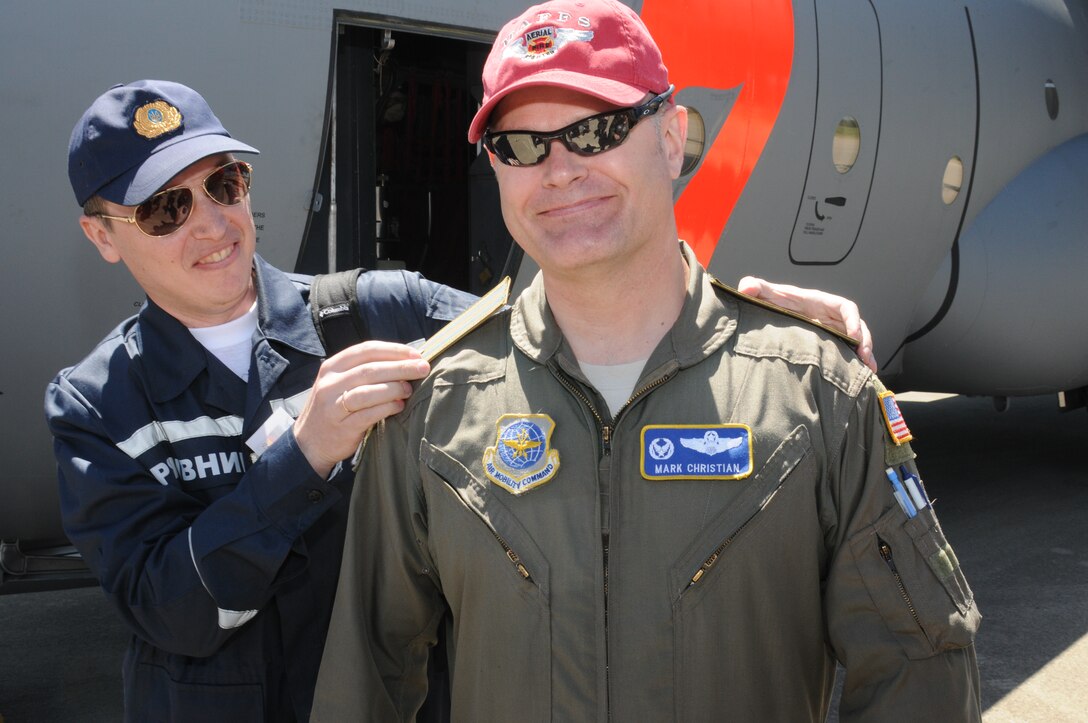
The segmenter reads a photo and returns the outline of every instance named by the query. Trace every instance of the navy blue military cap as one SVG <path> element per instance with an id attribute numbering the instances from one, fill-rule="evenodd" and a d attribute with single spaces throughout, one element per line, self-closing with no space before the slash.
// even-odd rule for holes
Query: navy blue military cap
<path id="1" fill-rule="evenodd" d="M 73 130 L 69 147 L 69 177 L 78 203 L 82 205 L 96 193 L 109 201 L 128 206 L 138 205 L 162 188 L 169 180 L 190 165 L 208 156 L 228 152 L 260 153 L 256 149 L 231 137 L 202 96 L 187 86 L 169 81 L 142 80 L 114 86 L 96 99 L 83 115 Z"/>

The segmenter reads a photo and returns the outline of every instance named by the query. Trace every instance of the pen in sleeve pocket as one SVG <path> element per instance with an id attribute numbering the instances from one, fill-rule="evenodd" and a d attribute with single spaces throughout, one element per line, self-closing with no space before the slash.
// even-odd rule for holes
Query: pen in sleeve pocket
<path id="1" fill-rule="evenodd" d="M 910 473 L 903 465 L 899 467 L 904 486 L 909 494 L 912 501 L 918 511 L 930 506 L 930 504 L 920 480 L 917 476 Z"/>
<path id="2" fill-rule="evenodd" d="M 900 506 L 909 519 L 917 516 L 917 510 L 912 502 L 908 492 L 906 491 L 893 468 L 889 467 L 886 470 L 886 474 L 893 487 L 893 493 Z"/>

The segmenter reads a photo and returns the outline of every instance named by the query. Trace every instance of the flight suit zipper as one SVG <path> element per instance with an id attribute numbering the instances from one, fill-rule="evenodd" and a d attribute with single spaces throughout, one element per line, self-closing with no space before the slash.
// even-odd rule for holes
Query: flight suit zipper
<path id="1" fill-rule="evenodd" d="M 704 577 L 719 560 L 727 548 L 759 514 L 766 509 L 777 495 L 782 486 L 783 478 L 775 489 L 763 499 L 758 508 L 737 527 L 703 562 L 693 575 L 684 589 L 680 594 L 681 596 L 692 587 L 701 581 Z"/>
<path id="2" fill-rule="evenodd" d="M 617 420 L 626 410 L 630 406 L 640 397 L 646 394 L 667 382 L 674 376 L 675 371 L 670 371 L 644 387 L 635 391 L 619 410 L 616 415 Z"/>
<path id="3" fill-rule="evenodd" d="M 586 394 L 581 391 L 575 384 L 567 379 L 565 374 L 556 366 L 552 371 L 557 380 L 590 411 L 597 423 L 600 439 L 602 454 L 610 454 L 611 432 L 611 427 L 605 423 L 602 417 Z"/>
<path id="4" fill-rule="evenodd" d="M 702 580 L 720 558 L 726 549 L 734 540 L 755 518 L 766 506 L 766 502 L 749 517 L 716 548 L 703 562 L 693 575 L 681 595 Z M 767 500 L 768 504 L 773 494 Z"/>
<path id="5" fill-rule="evenodd" d="M 894 561 L 892 548 L 886 541 L 877 536 L 879 554 L 888 566 L 893 575 L 899 590 L 901 596 L 905 602 L 910 613 L 917 625 L 924 632 L 921 622 L 913 603 Z"/>
<path id="6" fill-rule="evenodd" d="M 470 511 L 485 525 L 502 548 L 506 557 L 511 561 L 519 575 L 526 580 L 535 584 L 531 574 L 519 556 L 506 541 L 488 522 L 479 512 L 469 507 Z M 455 495 L 457 490 L 453 490 Z"/>
<path id="7" fill-rule="evenodd" d="M 710 569 L 714 566 L 726 549 L 739 534 L 754 518 L 758 512 L 750 517 L 736 530 L 723 541 L 704 561 L 691 578 L 685 590 L 690 588 L 699 582 Z"/>
<path id="8" fill-rule="evenodd" d="M 531 575 L 526 567 L 522 562 L 519 556 L 498 533 L 492 530 L 493 535 L 503 548 L 507 557 L 514 565 L 520 575 L 528 581 L 533 582 Z"/>
<path id="9" fill-rule="evenodd" d="M 552 367 L 553 374 L 564 387 L 589 410 L 595 419 L 598 427 L 601 458 L 610 457 L 612 449 L 612 438 L 614 427 L 606 423 L 590 398 L 559 369 L 557 365 Z M 607 529 L 602 529 L 603 595 L 603 618 L 605 645 L 606 712 L 608 720 L 611 720 L 609 661 L 608 587 L 609 583 L 609 533 Z M 672 370 L 633 393 L 620 409 L 615 416 L 616 421 L 639 398 L 670 380 L 676 373 Z"/>
<path id="10" fill-rule="evenodd" d="M 611 456 L 612 427 L 605 422 L 593 403 L 559 368 L 555 366 L 552 370 L 555 377 L 567 390 L 587 408 L 596 421 L 599 437 L 600 460 Z M 602 526 L 601 536 L 602 546 L 603 581 L 603 617 L 604 635 L 606 716 L 611 720 L 611 710 L 609 686 L 609 655 L 608 622 L 609 536 L 608 528 Z"/>

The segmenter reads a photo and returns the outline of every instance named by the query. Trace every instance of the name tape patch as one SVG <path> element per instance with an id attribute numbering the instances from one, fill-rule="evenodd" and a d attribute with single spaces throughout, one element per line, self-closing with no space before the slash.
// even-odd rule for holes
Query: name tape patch
<path id="1" fill-rule="evenodd" d="M 641 471 L 644 478 L 650 480 L 679 480 L 683 479 L 730 480 L 745 478 L 753 472 L 751 428 L 742 424 L 718 424 L 714 425 L 648 425 L 641 430 Z"/>
<path id="2" fill-rule="evenodd" d="M 551 436 L 556 424 L 549 415 L 542 414 L 503 414 L 497 422 L 497 436 L 495 446 L 486 448 L 483 457 L 484 472 L 493 482 L 515 495 L 519 495 L 552 479 L 558 471 L 560 461 L 558 451 L 551 449 Z"/>

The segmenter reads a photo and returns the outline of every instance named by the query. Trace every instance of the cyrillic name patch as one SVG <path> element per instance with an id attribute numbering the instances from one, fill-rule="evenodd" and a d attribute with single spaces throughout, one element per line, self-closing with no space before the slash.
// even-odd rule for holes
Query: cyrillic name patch
<path id="1" fill-rule="evenodd" d="M 504 414 L 496 422 L 497 432 L 496 446 L 485 449 L 482 462 L 486 476 L 501 487 L 514 494 L 519 495 L 552 479 L 557 472 L 560 463 L 558 451 L 550 448 L 551 438 L 555 423 L 550 416 L 543 414 Z"/>
<path id="2" fill-rule="evenodd" d="M 745 424 L 719 424 L 714 425 L 648 425 L 642 429 L 641 456 L 641 474 L 647 480 L 679 480 L 683 479 L 728 480 L 746 478 L 753 470 L 751 429 Z"/>

